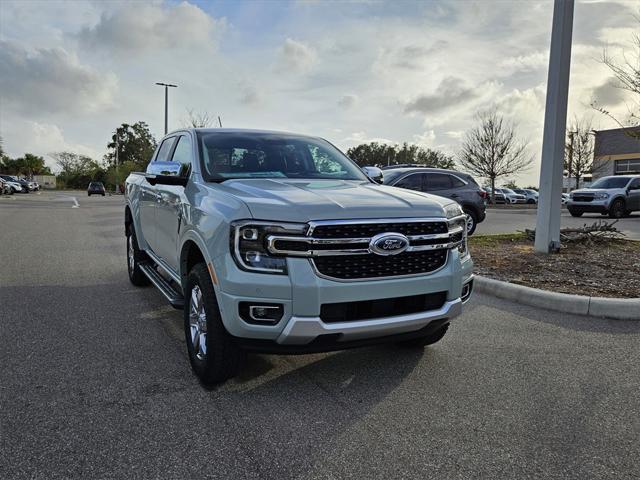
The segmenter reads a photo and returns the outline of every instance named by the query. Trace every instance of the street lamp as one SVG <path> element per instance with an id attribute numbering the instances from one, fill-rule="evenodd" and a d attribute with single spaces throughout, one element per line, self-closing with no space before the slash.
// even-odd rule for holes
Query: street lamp
<path id="1" fill-rule="evenodd" d="M 166 135 L 168 131 L 168 88 L 171 87 L 177 88 L 177 85 L 163 83 L 161 82 L 156 82 L 156 85 L 163 86 L 165 87 L 165 109 L 164 130 L 164 134 Z"/>

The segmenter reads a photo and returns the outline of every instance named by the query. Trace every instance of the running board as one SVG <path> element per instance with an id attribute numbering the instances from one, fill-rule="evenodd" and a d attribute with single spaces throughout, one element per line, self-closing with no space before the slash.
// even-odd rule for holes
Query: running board
<path id="1" fill-rule="evenodd" d="M 158 272 L 153 264 L 149 262 L 144 262 L 139 265 L 139 268 L 167 299 L 172 306 L 177 309 L 184 309 L 184 296 L 179 292 Z"/>

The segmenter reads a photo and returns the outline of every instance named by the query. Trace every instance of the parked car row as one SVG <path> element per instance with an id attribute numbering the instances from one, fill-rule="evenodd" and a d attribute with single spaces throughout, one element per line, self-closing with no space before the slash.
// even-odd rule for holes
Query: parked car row
<path id="1" fill-rule="evenodd" d="M 29 192 L 40 190 L 40 186 L 37 182 L 18 178 L 17 176 L 8 175 L 2 174 L 0 177 L 1 184 L 0 185 L 0 193 L 8 194 L 21 193 L 31 193 Z"/>

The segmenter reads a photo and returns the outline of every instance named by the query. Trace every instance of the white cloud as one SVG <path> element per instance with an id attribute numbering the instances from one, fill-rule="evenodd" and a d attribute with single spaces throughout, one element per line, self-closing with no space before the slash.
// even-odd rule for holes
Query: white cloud
<path id="1" fill-rule="evenodd" d="M 338 102 L 338 105 L 347 109 L 355 107 L 359 100 L 359 96 L 351 94 L 346 94 L 348 95 L 343 95 Z"/>
<path id="2" fill-rule="evenodd" d="M 280 53 L 280 70 L 298 72 L 307 72 L 317 63 L 317 54 L 316 50 L 304 43 L 290 38 L 287 38 L 281 48 Z"/>
<path id="3" fill-rule="evenodd" d="M 479 93 L 477 88 L 470 87 L 463 79 L 453 76 L 448 76 L 442 80 L 433 93 L 420 95 L 405 104 L 404 111 L 407 113 L 418 112 L 426 114 L 435 113 L 452 106 L 467 102 L 478 97 Z"/>
<path id="4" fill-rule="evenodd" d="M 46 165 L 51 166 L 55 171 L 56 165 L 50 155 L 57 152 L 68 151 L 88 156 L 96 160 L 101 160 L 102 154 L 91 146 L 80 143 L 69 142 L 65 137 L 63 131 L 59 126 L 51 124 L 32 121 L 22 121 L 11 125 L 7 125 L 3 134 L 7 134 L 6 138 L 11 140 L 12 149 L 7 149 L 8 156 L 17 157 L 27 152 L 44 157 Z M 24 150 L 15 148 L 17 145 L 26 147 Z"/>
<path id="5" fill-rule="evenodd" d="M 433 147 L 436 137 L 435 130 L 428 130 L 421 134 L 417 134 L 413 136 L 414 143 L 415 143 L 423 147 Z"/>
<path id="6" fill-rule="evenodd" d="M 86 49 L 105 49 L 113 53 L 131 55 L 139 55 L 150 50 L 157 50 L 183 48 L 214 48 L 226 23 L 224 19 L 217 20 L 207 14 L 197 6 L 184 1 L 176 5 L 160 3 L 147 4 L 139 2 L 131 2 L 116 11 L 103 13 L 97 25 L 84 28 L 78 33 L 77 38 Z"/>
<path id="7" fill-rule="evenodd" d="M 30 114 L 63 112 L 68 113 L 80 113 L 96 112 L 112 106 L 118 85 L 116 76 L 112 73 L 100 72 L 89 66 L 82 64 L 76 55 L 58 47 L 50 49 L 44 48 L 28 51 L 15 42 L 4 41 L 0 40 L 0 93 L 4 104 L 18 111 Z"/>

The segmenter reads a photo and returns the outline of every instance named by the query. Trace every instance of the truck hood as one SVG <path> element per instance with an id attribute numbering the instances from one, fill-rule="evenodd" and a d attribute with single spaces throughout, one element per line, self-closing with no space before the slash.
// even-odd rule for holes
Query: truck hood
<path id="1" fill-rule="evenodd" d="M 314 220 L 323 220 L 444 216 L 443 207 L 453 202 L 448 199 L 410 190 L 359 181 L 327 180 L 263 179 L 235 179 L 226 181 L 220 184 L 221 189 L 243 201 L 248 207 L 255 219 L 284 221 L 305 223 Z"/>

